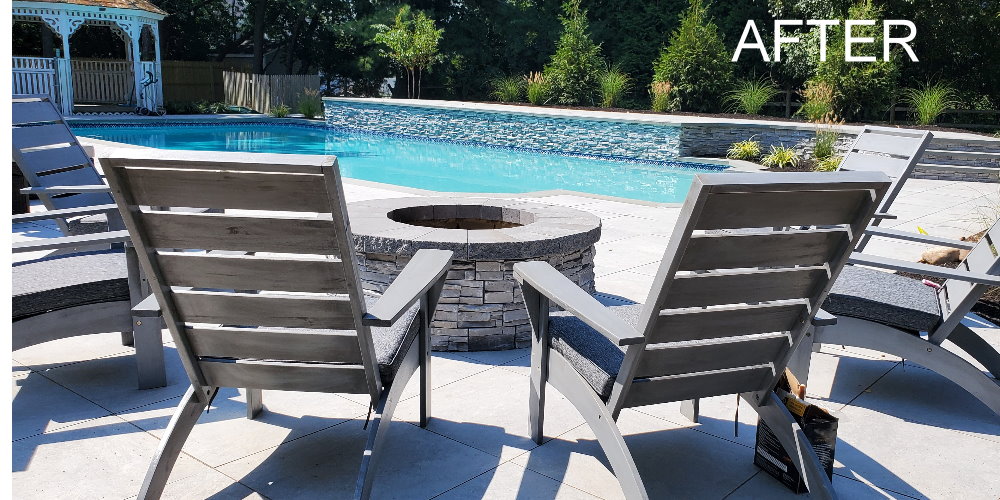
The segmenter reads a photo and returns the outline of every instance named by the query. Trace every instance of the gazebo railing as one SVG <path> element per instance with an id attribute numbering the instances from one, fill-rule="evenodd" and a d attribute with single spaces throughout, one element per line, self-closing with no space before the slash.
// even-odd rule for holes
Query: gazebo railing
<path id="1" fill-rule="evenodd" d="M 53 99 L 57 99 L 56 72 L 54 59 L 50 58 L 30 57 L 13 57 L 12 68 L 12 91 L 16 94 L 47 94 Z"/>

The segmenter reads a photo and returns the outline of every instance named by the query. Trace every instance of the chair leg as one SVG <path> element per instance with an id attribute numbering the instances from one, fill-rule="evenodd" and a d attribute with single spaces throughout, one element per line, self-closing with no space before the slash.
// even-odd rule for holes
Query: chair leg
<path id="1" fill-rule="evenodd" d="M 203 390 L 191 386 L 182 398 L 175 413 L 167 427 L 158 449 L 149 467 L 138 496 L 138 500 L 158 499 L 161 495 L 168 478 L 185 442 L 197 421 L 202 411 L 206 408 L 208 396 L 195 392 Z M 212 394 L 219 389 L 215 387 L 211 389 Z"/>
<path id="2" fill-rule="evenodd" d="M 973 395 L 998 415 L 1000 415 L 1000 386 L 998 382 L 967 361 L 942 347 L 931 343 L 919 337 L 879 324 L 851 318 L 840 318 L 836 326 L 822 328 L 822 337 L 817 338 L 817 342 L 849 345 L 876 350 L 902 357 L 921 365 L 952 381 Z"/>
<path id="3" fill-rule="evenodd" d="M 837 498 L 830 479 L 827 475 L 814 450 L 801 428 L 796 422 L 785 406 L 773 392 L 769 391 L 765 393 L 743 394 L 743 398 L 754 407 L 761 418 L 773 432 L 785 450 L 790 450 L 796 468 L 804 479 L 811 498 L 818 499 L 833 499 Z M 761 404 L 755 400 L 760 397 L 766 400 Z"/>
<path id="4" fill-rule="evenodd" d="M 550 359 L 550 383 L 576 407 L 592 430 L 611 465 L 626 498 L 630 500 L 648 500 L 648 496 L 634 461 L 628 448 L 607 405 L 590 386 L 560 354 L 552 353 Z"/>
<path id="5" fill-rule="evenodd" d="M 121 334 L 121 342 L 123 346 L 134 346 L 134 336 L 132 331 L 122 331 Z"/>
<path id="6" fill-rule="evenodd" d="M 547 368 L 540 359 L 541 355 L 536 356 L 536 352 L 541 348 L 532 347 L 530 378 L 529 387 L 529 426 L 531 439 L 537 444 L 542 444 L 544 437 L 543 431 L 544 417 L 545 393 L 547 382 L 546 372 Z"/>
<path id="7" fill-rule="evenodd" d="M 692 422 L 699 423 L 700 399 L 695 399 L 685 400 L 681 402 L 680 413 Z"/>
<path id="8" fill-rule="evenodd" d="M 161 323 L 159 317 L 149 317 L 143 318 L 133 316 L 133 340 L 138 377 L 138 389 L 146 389 L 166 386 L 166 380 Z"/>
<path id="9" fill-rule="evenodd" d="M 983 365 L 996 379 L 1000 379 L 1000 354 L 996 349 L 968 327 L 964 325 L 960 324 L 948 335 L 947 340 L 951 341 Z"/>
<path id="10" fill-rule="evenodd" d="M 387 390 L 383 391 L 374 409 L 374 413 L 369 424 L 369 430 L 358 479 L 356 484 L 355 499 L 368 500 L 370 496 L 374 481 L 373 471 L 381 452 L 391 420 L 400 396 L 405 385 L 405 381 L 400 380 L 398 384 L 394 384 Z"/>
<path id="11" fill-rule="evenodd" d="M 247 410 L 247 418 L 251 420 L 255 419 L 263 411 L 262 390 L 258 388 L 246 388 Z"/>
<path id="12" fill-rule="evenodd" d="M 431 413 L 431 394 L 432 390 L 431 365 L 431 347 L 429 321 L 433 311 L 428 313 L 426 300 L 422 300 L 421 303 L 420 331 L 418 333 L 418 345 L 420 360 L 419 376 L 420 390 L 420 412 L 419 423 L 420 427 L 425 428 L 428 424 Z"/>

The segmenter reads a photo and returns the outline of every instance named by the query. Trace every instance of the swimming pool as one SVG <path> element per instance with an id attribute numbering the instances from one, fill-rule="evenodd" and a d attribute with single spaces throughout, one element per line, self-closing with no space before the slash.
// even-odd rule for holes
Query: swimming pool
<path id="1" fill-rule="evenodd" d="M 656 202 L 683 202 L 694 174 L 720 170 L 720 166 L 682 162 L 593 158 L 512 148 L 402 137 L 313 126 L 275 124 L 271 122 L 242 123 L 238 125 L 174 124 L 167 126 L 151 126 L 147 124 L 110 124 L 106 123 L 74 123 L 71 128 L 80 136 L 130 144 L 167 149 L 285 153 L 332 154 L 338 157 L 342 175 L 346 177 L 437 191 L 483 193 L 517 193 L 558 189 Z"/>

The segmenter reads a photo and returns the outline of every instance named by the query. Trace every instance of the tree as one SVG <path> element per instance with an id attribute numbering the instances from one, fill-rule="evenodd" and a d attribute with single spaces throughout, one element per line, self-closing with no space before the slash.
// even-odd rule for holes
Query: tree
<path id="1" fill-rule="evenodd" d="M 654 63 L 654 82 L 671 82 L 674 96 L 681 110 L 690 111 L 714 111 L 720 108 L 720 100 L 732 80 L 734 64 L 730 62 L 731 54 L 723 43 L 718 27 L 708 18 L 708 7 L 703 0 L 690 0 L 689 7 L 681 14 L 680 25 L 671 36 L 669 45 L 661 51 L 659 59 Z"/>
<path id="2" fill-rule="evenodd" d="M 605 65 L 600 55 L 600 47 L 594 43 L 590 37 L 586 11 L 580 10 L 580 0 L 567 0 L 563 5 L 564 14 L 560 19 L 564 28 L 556 47 L 556 51 L 544 69 L 545 78 L 552 84 L 552 93 L 558 103 L 568 105 L 593 104 L 598 85 L 598 77 Z"/>
<path id="3" fill-rule="evenodd" d="M 853 36 L 874 38 L 874 43 L 852 45 L 852 56 L 874 56 L 874 62 L 849 62 L 845 60 L 844 25 L 833 26 L 829 31 L 826 61 L 818 63 L 816 74 L 811 80 L 826 83 L 832 86 L 835 92 L 835 108 L 840 117 L 847 119 L 873 119 L 881 116 L 893 102 L 898 88 L 899 72 L 899 54 L 894 51 L 888 61 L 883 60 L 883 47 L 882 8 L 877 6 L 870 0 L 862 0 L 848 9 L 847 19 L 879 21 L 873 26 L 859 26 L 852 29 Z"/>
<path id="4" fill-rule="evenodd" d="M 407 98 L 420 98 L 420 85 L 423 71 L 439 60 L 438 45 L 444 30 L 436 28 L 434 20 L 421 11 L 414 14 L 408 5 L 403 5 L 398 12 L 393 26 L 378 25 L 374 27 L 379 31 L 374 38 L 375 42 L 382 44 L 386 47 L 385 55 L 404 68 L 408 74 Z"/>

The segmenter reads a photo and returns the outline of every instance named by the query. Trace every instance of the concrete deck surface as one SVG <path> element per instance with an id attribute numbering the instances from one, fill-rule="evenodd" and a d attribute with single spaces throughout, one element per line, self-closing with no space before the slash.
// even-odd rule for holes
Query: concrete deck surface
<path id="1" fill-rule="evenodd" d="M 435 354 L 433 361 L 433 418 L 427 430 L 417 427 L 416 384 L 409 386 L 388 437 L 385 459 L 377 470 L 375 498 L 428 499 L 510 498 L 525 499 L 622 498 L 621 490 L 591 432 L 579 414 L 555 391 L 549 391 L 544 445 L 536 446 L 527 436 L 528 350 Z M 158 389 L 137 391 L 130 347 L 122 347 L 117 332 L 51 342 L 13 352 L 13 490 L 15 498 L 134 498 L 159 439 L 187 382 L 169 335 L 164 334 L 169 386 Z M 1000 419 L 966 392 L 929 370 L 877 352 L 827 347 L 814 355 L 808 396 L 840 418 L 834 484 L 841 498 L 933 498 L 994 499 L 1000 497 Z M 246 420 L 242 391 L 223 390 L 186 444 L 165 492 L 167 498 L 345 498 L 351 496 L 365 438 L 364 423 L 368 405 L 365 396 L 264 391 L 265 413 L 257 421 Z M 675 403 L 624 410 L 619 423 L 652 498 L 799 498 L 752 464 L 756 414 L 743 403 L 735 425 L 736 397 L 703 399 L 701 424 L 686 422 Z M 534 200 L 588 211 L 603 218 L 604 230 L 596 258 L 597 288 L 606 302 L 645 299 L 679 209 L 564 194 Z M 900 217 L 883 225 L 913 231 L 919 226 L 932 235 L 956 238 L 974 231 L 974 213 L 997 196 L 997 185 L 910 179 L 892 210 Z M 874 239 L 868 252 L 914 261 L 925 246 Z M 411 192 L 349 182 L 345 187 L 349 201 L 415 195 Z M 24 224 L 14 227 L 14 240 L 57 236 L 54 226 Z M 1000 348 L 1000 328 L 971 315 L 966 322 Z"/>

